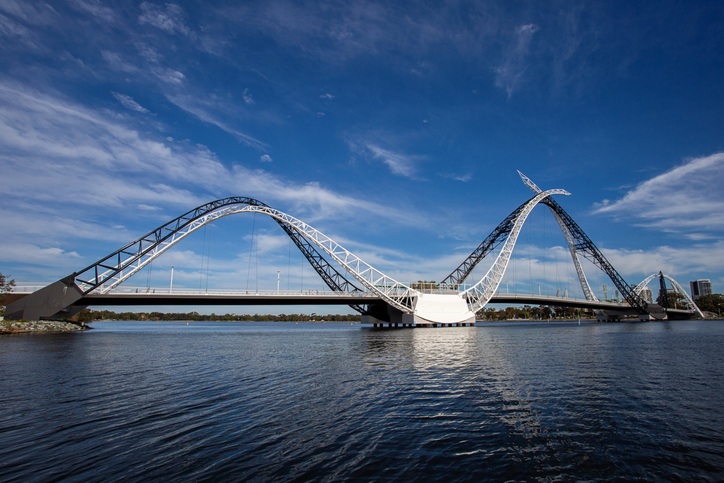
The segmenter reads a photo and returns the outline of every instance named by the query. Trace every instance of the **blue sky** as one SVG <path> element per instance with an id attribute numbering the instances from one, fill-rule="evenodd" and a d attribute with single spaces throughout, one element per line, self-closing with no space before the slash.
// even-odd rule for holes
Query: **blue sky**
<path id="1" fill-rule="evenodd" d="M 41 2 L 0 0 L 0 177 L 2 181 L 0 270 L 21 282 L 51 282 L 81 268 L 197 205 L 228 196 L 250 196 L 311 224 L 381 270 L 402 281 L 443 279 L 502 219 L 533 194 L 518 179 L 517 168 L 544 189 L 564 188 L 573 194 L 558 200 L 631 284 L 660 269 L 688 287 L 688 280 L 710 278 L 715 292 L 724 292 L 724 122 L 724 5 L 720 2 L 334 2 L 248 1 L 211 4 L 95 1 Z M 232 288 L 275 289 L 278 269 L 282 288 L 323 289 L 274 222 L 246 215 L 226 218 L 189 238 L 127 284 L 166 286 L 175 265 L 174 286 Z M 536 209 L 514 255 L 516 273 L 505 274 L 511 291 L 528 292 L 540 282 L 546 291 L 576 290 L 560 236 L 549 213 Z M 606 277 L 586 269 L 598 295 Z"/>

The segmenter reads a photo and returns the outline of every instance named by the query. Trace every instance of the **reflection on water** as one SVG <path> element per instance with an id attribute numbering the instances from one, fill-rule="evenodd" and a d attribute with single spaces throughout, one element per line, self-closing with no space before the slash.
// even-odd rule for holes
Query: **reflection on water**
<path id="1" fill-rule="evenodd" d="M 234 323 L 98 323 L 86 333 L 0 337 L 0 405 L 0 481 L 80 480 L 317 480 L 378 479 L 473 480 L 621 479 L 718 481 L 724 478 L 724 412 L 720 401 L 724 391 L 724 323 L 703 321 L 635 324 L 536 325 L 372 330 L 346 324 Z"/>

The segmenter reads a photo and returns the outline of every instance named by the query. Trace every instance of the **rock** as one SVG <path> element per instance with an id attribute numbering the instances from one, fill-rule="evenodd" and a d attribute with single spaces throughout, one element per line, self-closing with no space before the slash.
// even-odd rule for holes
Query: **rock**
<path id="1" fill-rule="evenodd" d="M 4 320 L 0 322 L 0 334 L 35 332 L 68 332 L 88 329 L 89 327 L 68 322 L 56 321 L 14 321 Z"/>

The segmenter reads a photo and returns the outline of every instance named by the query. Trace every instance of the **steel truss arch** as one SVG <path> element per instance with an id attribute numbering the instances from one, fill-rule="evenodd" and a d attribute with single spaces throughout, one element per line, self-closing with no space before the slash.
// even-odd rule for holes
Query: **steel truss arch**
<path id="1" fill-rule="evenodd" d="M 648 314 L 648 305 L 624 280 L 593 242 L 562 207 L 553 198 L 546 198 L 542 202 L 550 208 L 560 225 L 568 242 L 570 236 L 569 248 L 573 256 L 575 264 L 578 260 L 578 253 L 605 272 L 630 306 L 640 314 Z M 579 277 L 584 293 L 590 290 L 590 296 L 595 297 L 589 286 L 579 262 L 575 268 L 579 271 Z M 528 178 L 518 171 L 525 184 L 534 191 L 539 188 Z"/>
<path id="2" fill-rule="evenodd" d="M 88 267 L 63 279 L 68 284 L 75 282 L 84 295 L 100 287 L 100 293 L 106 293 L 136 273 L 153 260 L 191 233 L 211 222 L 223 217 L 238 213 L 260 213 L 271 217 L 288 232 L 300 233 L 330 256 L 370 291 L 377 294 L 390 305 L 406 313 L 412 312 L 418 292 L 384 274 L 347 250 L 333 240 L 304 222 L 250 198 L 229 198 L 204 205 L 183 215 Z M 331 288 L 357 292 L 362 292 L 334 270 L 333 274 L 323 277 Z M 311 255 L 319 266 L 332 268 L 315 249 Z M 299 246 L 314 248 L 300 241 L 299 237 L 292 237 Z M 302 250 L 315 268 L 307 253 Z M 352 307 L 363 312 L 362 307 Z M 99 267 L 106 271 L 100 272 Z"/>
<path id="3" fill-rule="evenodd" d="M 156 253 L 156 257 L 168 242 L 174 242 L 176 234 L 181 233 L 185 236 L 203 226 L 195 222 L 201 217 L 222 207 L 234 204 L 268 206 L 262 202 L 251 198 L 241 197 L 232 197 L 211 202 L 196 208 L 173 220 L 111 254 L 92 265 L 66 278 L 79 282 L 84 295 L 100 286 L 103 294 L 119 284 L 118 278 L 128 279 L 121 274 L 127 267 L 136 268 L 140 259 Z M 322 257 L 312 244 L 296 231 L 281 221 L 275 220 L 294 242 L 305 257 L 330 288 L 334 290 L 356 292 L 361 290 L 352 284 Z M 104 272 L 98 274 L 98 267 L 105 268 Z M 89 273 L 94 278 L 83 281 L 81 278 L 88 278 Z M 141 268 L 148 263 L 143 259 Z M 135 269 L 129 276 L 139 270 Z"/>
<path id="4" fill-rule="evenodd" d="M 638 284 L 633 290 L 639 297 L 642 291 L 655 277 L 659 276 L 670 281 L 676 292 L 684 297 L 691 311 L 696 312 L 700 317 L 704 318 L 703 314 L 692 298 L 688 294 L 684 288 L 673 278 L 661 272 L 651 275 Z"/>
<path id="5" fill-rule="evenodd" d="M 497 290 L 501 282 L 511 256 L 514 247 L 521 229 L 528 216 L 535 206 L 548 197 L 555 194 L 570 195 L 567 191 L 560 189 L 553 189 L 537 194 L 523 205 L 516 211 L 518 213 L 508 235 L 507 239 L 494 263 L 483 278 L 476 284 L 462 293 L 470 306 L 471 311 L 475 313 L 488 303 Z"/>
<path id="6" fill-rule="evenodd" d="M 469 256 L 449 275 L 441 282 L 445 284 L 462 284 L 478 263 L 493 250 L 500 245 L 513 228 L 515 221 L 528 202 L 521 205 L 503 220 Z M 552 198 L 545 198 L 544 202 L 549 207 L 559 225 L 568 245 L 585 298 L 594 301 L 598 300 L 590 287 L 577 254 L 572 234 L 556 211 L 555 207 L 562 209 Z M 542 190 L 518 170 L 518 172 L 525 184 L 538 195 Z"/>
<path id="7" fill-rule="evenodd" d="M 524 209 L 528 202 L 525 202 L 504 219 L 468 257 L 451 273 L 446 278 L 442 280 L 441 284 L 445 284 L 455 286 L 463 283 L 467 278 L 479 262 L 504 241 L 505 237 L 511 232 L 515 224 L 515 221 Z"/>
<path id="8" fill-rule="evenodd" d="M 569 249 L 579 280 L 583 293 L 587 300 L 596 301 L 598 300 L 591 288 L 582 267 L 576 250 L 576 246 L 571 232 L 562 219 L 558 212 L 564 210 L 553 198 L 546 198 L 544 202 L 549 208 L 560 228 L 563 234 Z M 518 170 L 518 173 L 525 185 L 529 187 L 533 192 L 538 193 L 543 192 L 533 181 Z"/>

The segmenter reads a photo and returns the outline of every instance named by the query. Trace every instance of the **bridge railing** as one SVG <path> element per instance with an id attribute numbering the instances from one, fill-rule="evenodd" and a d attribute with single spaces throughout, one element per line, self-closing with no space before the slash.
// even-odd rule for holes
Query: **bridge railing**
<path id="1" fill-rule="evenodd" d="M 117 287 L 105 294 L 116 294 L 121 295 L 125 294 L 152 295 L 207 295 L 212 296 L 216 295 L 243 296 L 331 296 L 368 298 L 369 297 L 379 297 L 375 294 L 366 292 L 356 292 L 321 290 L 312 289 L 294 290 L 257 290 L 253 289 L 245 290 L 234 290 L 224 289 L 216 290 L 177 288 L 170 289 L 169 287 L 160 288 L 138 287 Z"/>

